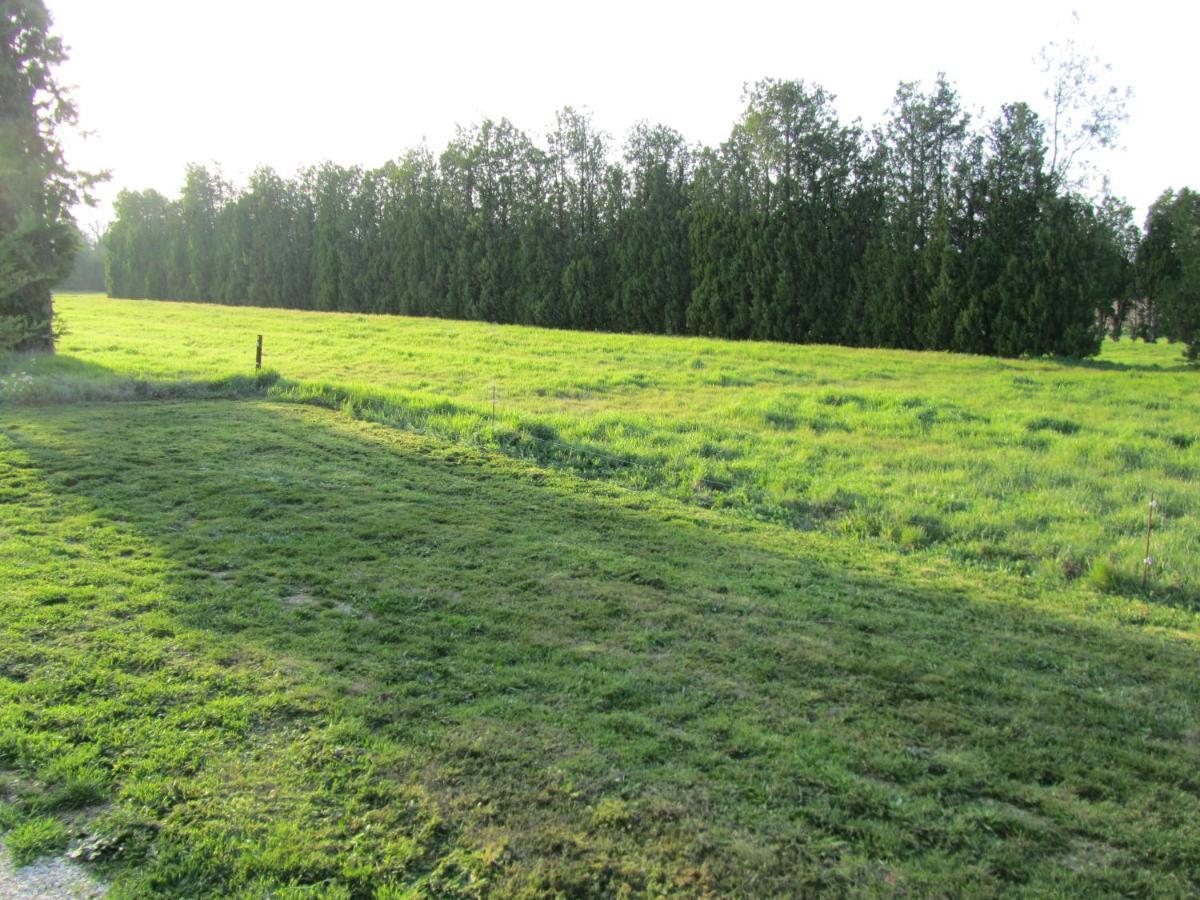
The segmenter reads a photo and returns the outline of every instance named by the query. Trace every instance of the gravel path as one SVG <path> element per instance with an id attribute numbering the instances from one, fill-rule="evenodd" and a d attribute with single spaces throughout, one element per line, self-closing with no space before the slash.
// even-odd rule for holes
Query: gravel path
<path id="1" fill-rule="evenodd" d="M 92 878 L 80 865 L 61 858 L 44 858 L 22 867 L 14 867 L 6 847 L 0 841 L 0 897 L 4 900 L 93 900 L 104 896 L 106 887 Z"/>

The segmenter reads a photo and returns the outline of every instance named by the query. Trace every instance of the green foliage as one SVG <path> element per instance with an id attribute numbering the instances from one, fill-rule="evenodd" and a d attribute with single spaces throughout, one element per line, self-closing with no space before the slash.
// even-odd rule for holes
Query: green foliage
<path id="1" fill-rule="evenodd" d="M 65 848 L 68 838 L 66 828 L 60 820 L 47 816 L 43 816 L 25 820 L 16 825 L 4 835 L 4 841 L 16 865 L 24 865 L 34 861 L 39 857 L 56 853 Z"/>
<path id="2" fill-rule="evenodd" d="M 1185 344 L 1185 356 L 1191 365 L 1200 365 L 1200 193 L 1186 188 L 1178 192 L 1168 190 L 1152 206 L 1147 218 L 1145 237 L 1138 250 L 1137 260 L 1140 282 L 1154 308 L 1154 318 L 1168 336 Z"/>
<path id="3" fill-rule="evenodd" d="M 0 237 L 0 350 L 19 349 L 52 350 L 54 335 L 50 289 L 70 272 L 79 240 L 69 209 L 97 178 L 72 171 L 67 165 L 56 132 L 75 123 L 76 110 L 53 72 L 67 58 L 61 39 L 51 33 L 51 18 L 42 0 L 5 0 L 0 5 Z"/>
<path id="4" fill-rule="evenodd" d="M 36 344 L 38 337 L 48 325 L 48 321 L 35 320 L 23 315 L 6 315 L 0 317 L 0 350 L 7 351 L 31 346 Z"/>
<path id="5" fill-rule="evenodd" d="M 461 129 L 439 156 L 421 148 L 373 170 L 324 164 L 287 180 L 264 168 L 237 191 L 201 167 L 189 167 L 181 197 L 173 202 L 152 191 L 121 194 L 107 239 L 110 295 L 326 310 L 384 312 L 575 328 L 961 351 L 997 355 L 1094 356 L 1105 329 L 1118 333 L 1132 292 L 1128 208 L 1108 197 L 1098 207 L 1065 192 L 1064 181 L 1051 172 L 1044 129 L 1025 104 L 1009 104 L 996 122 L 977 130 L 943 75 L 930 92 L 902 83 L 885 126 L 875 133 L 839 121 L 831 94 L 818 85 L 767 79 L 748 88 L 743 113 L 719 148 L 694 148 L 668 126 L 639 123 L 629 132 L 618 164 L 607 136 L 571 107 L 561 111 L 541 146 L 504 118 Z"/>

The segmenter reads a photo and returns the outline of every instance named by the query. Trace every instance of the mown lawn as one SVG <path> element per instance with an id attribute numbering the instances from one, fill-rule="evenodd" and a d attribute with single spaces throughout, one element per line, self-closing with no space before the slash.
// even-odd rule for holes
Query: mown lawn
<path id="1" fill-rule="evenodd" d="M 55 361 L 8 357 L 3 368 L 31 373 L 0 407 L 0 824 L 24 857 L 79 848 L 114 885 L 113 896 L 788 895 L 1195 894 L 1200 888 L 1200 629 L 1187 578 L 1143 593 L 1133 579 L 1108 581 L 986 561 L 967 566 L 951 539 L 921 547 L 823 522 L 809 527 L 676 491 L 674 449 L 647 469 L 596 466 L 585 457 L 593 436 L 573 456 L 537 457 L 530 430 L 571 416 L 537 410 L 536 388 L 490 432 L 486 402 L 402 396 L 403 375 L 344 390 L 323 366 L 342 355 L 351 381 L 354 317 L 329 317 L 331 350 L 268 360 L 284 380 L 217 379 L 247 371 L 225 317 L 257 316 L 281 329 L 296 314 L 76 299 L 60 303 L 72 330 Z M 983 387 L 1022 376 L 1037 384 L 1076 379 L 1113 400 L 1093 423 L 1046 440 L 1098 442 L 1141 421 L 1120 411 L 1137 382 L 1154 385 L 1146 420 L 1175 435 L 1196 427 L 1188 379 L 1159 348 L 1118 346 L 1128 368 L 567 334 L 559 370 L 601 365 L 586 343 L 659 341 L 729 360 L 792 355 L 830 417 L 859 407 L 823 403 L 824 391 L 884 396 L 886 378 L 849 389 L 856 370 L 894 370 L 896 395 L 984 410 Z M 606 394 L 606 417 L 626 403 L 684 441 L 690 428 L 726 429 L 753 389 L 714 387 L 683 403 L 697 371 L 661 365 L 677 385 Z M 841 436 L 846 468 L 872 447 L 881 470 L 938 450 L 957 455 L 950 430 L 893 437 L 887 453 L 864 405 Z M 1194 450 L 1163 443 L 1126 482 L 1134 535 L 1145 504 L 1133 494 L 1175 467 L 1179 503 L 1195 503 Z M 1014 397 L 994 400 L 984 431 L 1034 437 L 1022 417 L 1073 418 L 1067 406 L 1024 409 Z M 366 319 L 371 329 L 424 329 L 428 377 L 435 373 L 437 328 L 490 333 L 487 325 Z M 1170 514 L 1161 539 L 1196 545 L 1188 518 Z M 1017 439 L 991 448 L 993 464 L 1021 464 Z M 1086 498 L 1096 471 L 1058 489 Z M 170 336 L 188 333 L 195 346 L 172 358 Z M 557 376 L 530 362 L 530 384 Z M 1034 554 L 1036 528 L 1015 536 Z M 527 336 L 545 354 L 553 333 Z M 139 331 L 126 314 L 151 309 Z"/>

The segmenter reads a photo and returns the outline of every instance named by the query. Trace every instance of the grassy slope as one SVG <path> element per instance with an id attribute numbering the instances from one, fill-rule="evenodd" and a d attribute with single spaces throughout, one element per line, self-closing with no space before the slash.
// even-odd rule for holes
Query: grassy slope
<path id="1" fill-rule="evenodd" d="M 1035 575 L 1052 586 L 1091 572 L 1101 586 L 1129 591 L 1140 567 L 1146 498 L 1154 491 L 1162 504 L 1155 550 L 1155 598 L 1200 608 L 1200 395 L 1195 374 L 1182 369 L 1177 346 L 1109 345 L 1098 364 L 1001 360 L 963 356 L 565 332 L 443 321 L 105 300 L 87 296 L 59 298 L 59 309 L 71 332 L 61 346 L 72 362 L 84 363 L 88 380 L 101 368 L 107 377 L 198 378 L 249 371 L 256 332 L 266 334 L 267 365 L 289 380 L 338 386 L 298 391 L 329 405 L 392 406 L 387 420 L 403 420 L 452 437 L 490 435 L 491 388 L 497 387 L 500 440 L 546 460 L 586 463 L 612 476 L 680 498 L 792 525 L 882 540 L 896 547 L 951 557 L 961 564 Z M 572 449 L 537 440 L 548 436 Z"/>
<path id="2" fill-rule="evenodd" d="M 246 401 L 6 407 L 0 413 L 0 767 L 11 769 L 0 826 L 48 847 L 82 833 L 125 893 L 260 894 L 284 884 L 317 885 L 327 894 L 660 892 L 758 895 L 803 892 L 992 894 L 1009 887 L 1082 894 L 1125 892 L 1185 895 L 1200 889 L 1199 619 L 1182 605 L 964 568 L 937 544 L 922 552 L 749 520 L 305 406 Z M 140 367 L 143 375 L 198 377 L 241 368 L 216 356 L 221 338 L 193 337 L 214 356 L 166 363 L 174 323 L 155 320 L 141 346 L 160 360 L 124 365 L 116 358 L 137 340 L 113 307 L 69 300 L 66 356 L 22 367 L 96 383 Z M 914 370 L 927 356 L 664 341 L 723 354 L 812 354 L 813 380 L 850 379 L 862 360 Z M 657 395 L 661 420 L 728 429 L 717 388 L 689 410 L 668 407 L 663 392 L 642 386 L 608 398 L 646 406 Z M 932 357 L 936 366 L 1025 366 L 1026 375 L 1136 377 L 1183 392 L 1182 376 Z M 314 348 L 310 373 L 270 360 L 287 375 L 334 378 Z M 280 330 L 292 314 L 216 309 L 211 316 L 257 315 Z M 399 321 L 379 327 L 489 330 L 484 326 Z M 105 315 L 104 339 L 84 337 L 93 326 L 71 312 Z M 154 305 L 197 325 L 208 309 Z M 680 397 L 694 372 L 661 368 Z M 946 391 L 934 377 L 898 392 Z M 1190 422 L 1172 413 L 1160 426 L 1182 432 Z M 571 342 L 646 340 L 564 335 Z M 358 320 L 325 317 L 335 334 Z"/>

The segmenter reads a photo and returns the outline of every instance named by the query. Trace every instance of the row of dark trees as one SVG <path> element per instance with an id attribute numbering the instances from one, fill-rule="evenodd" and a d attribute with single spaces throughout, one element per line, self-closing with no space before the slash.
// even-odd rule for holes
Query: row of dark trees
<path id="1" fill-rule="evenodd" d="M 930 91 L 902 83 L 884 125 L 872 131 L 839 121 L 827 91 L 805 83 L 767 80 L 747 91 L 745 112 L 719 148 L 695 147 L 669 127 L 640 124 L 630 132 L 619 161 L 606 136 L 584 115 L 564 109 L 540 146 L 505 119 L 462 129 L 439 156 L 419 148 L 375 170 L 324 164 L 287 179 L 264 167 L 236 190 L 208 168 L 190 166 L 178 200 L 150 191 L 121 193 L 106 240 L 108 290 L 117 296 L 440 316 L 563 327 L 950 350 L 1003 355 L 1096 353 L 1105 330 L 1117 328 L 1135 290 L 1135 255 L 1140 238 L 1129 207 L 1110 198 L 1096 203 L 1077 195 L 1050 162 L 1044 125 L 1026 104 L 1008 105 L 990 124 L 973 124 L 951 85 L 941 77 Z"/>

